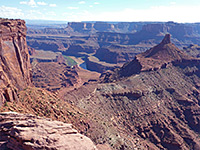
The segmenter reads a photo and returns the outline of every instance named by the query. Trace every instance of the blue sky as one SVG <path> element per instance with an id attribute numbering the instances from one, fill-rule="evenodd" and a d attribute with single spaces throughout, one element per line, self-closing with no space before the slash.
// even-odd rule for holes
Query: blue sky
<path id="1" fill-rule="evenodd" d="M 52 0 L 0 0 L 0 17 L 9 18 L 32 19 L 50 20 L 77 21 L 164 21 L 187 22 L 200 22 L 200 0 L 56 0 L 58 1 Z"/>

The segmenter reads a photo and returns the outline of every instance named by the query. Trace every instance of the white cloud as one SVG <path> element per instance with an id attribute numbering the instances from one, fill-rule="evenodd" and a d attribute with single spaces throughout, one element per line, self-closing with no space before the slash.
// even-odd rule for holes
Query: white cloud
<path id="1" fill-rule="evenodd" d="M 33 7 L 37 7 L 37 5 L 35 1 L 34 0 L 31 0 L 27 1 L 21 1 L 20 4 L 28 5 L 29 6 Z"/>
<path id="2" fill-rule="evenodd" d="M 121 11 L 113 12 L 92 13 L 88 11 L 81 12 L 75 13 L 71 16 L 66 16 L 65 18 L 70 21 L 166 21 L 185 22 L 199 22 L 200 18 L 199 16 L 200 12 L 200 5 L 198 6 L 181 6 L 172 5 L 168 6 L 157 6 L 146 9 L 128 9 L 128 8 Z"/>
<path id="3" fill-rule="evenodd" d="M 92 5 L 88 6 L 92 8 L 94 6 Z"/>
<path id="4" fill-rule="evenodd" d="M 52 11 L 47 11 L 46 9 L 45 13 L 42 8 L 40 12 L 40 10 L 37 10 L 31 9 L 24 12 L 20 9 L 14 7 L 0 6 L 0 17 L 4 18 L 17 19 L 38 19 L 47 20 L 45 19 L 54 20 L 58 20 L 56 12 Z"/>
<path id="5" fill-rule="evenodd" d="M 26 12 L 25 19 L 31 19 L 29 18 L 34 19 L 45 19 L 46 18 L 45 14 L 37 10 L 30 10 Z"/>
<path id="6" fill-rule="evenodd" d="M 45 13 L 50 16 L 56 16 L 56 13 L 53 11 Z"/>
<path id="7" fill-rule="evenodd" d="M 42 5 L 43 6 L 47 5 L 47 3 L 43 2 L 37 2 L 38 5 Z"/>
<path id="8" fill-rule="evenodd" d="M 26 14 L 26 19 L 31 19 L 29 18 L 34 19 L 49 20 L 58 20 L 56 12 L 52 11 L 44 11 L 46 12 L 35 10 L 29 10 Z"/>
<path id="9" fill-rule="evenodd" d="M 170 5 L 175 5 L 177 3 L 175 2 L 170 2 Z"/>
<path id="10" fill-rule="evenodd" d="M 75 10 L 79 9 L 79 7 L 67 7 L 68 9 Z"/>
<path id="11" fill-rule="evenodd" d="M 87 2 L 83 1 L 80 1 L 79 4 L 85 4 Z"/>
<path id="12" fill-rule="evenodd" d="M 40 11 L 36 10 L 29 10 L 29 12 L 27 13 L 32 14 L 37 14 L 41 15 L 42 13 Z"/>
<path id="13" fill-rule="evenodd" d="M 18 18 L 23 18 L 24 17 L 24 13 L 22 13 L 22 10 L 17 8 L 13 7 L 0 6 L 0 17 L 7 18 L 15 18 L 13 19 Z"/>
<path id="14" fill-rule="evenodd" d="M 21 1 L 20 4 L 27 4 L 29 3 L 25 1 Z"/>
<path id="15" fill-rule="evenodd" d="M 50 7 L 57 7 L 57 5 L 55 4 L 49 4 Z"/>
<path id="16" fill-rule="evenodd" d="M 94 2 L 95 5 L 101 4 L 98 2 Z"/>
<path id="17" fill-rule="evenodd" d="M 36 6 L 36 2 L 34 0 L 30 0 L 28 3 L 28 5 L 32 6 Z"/>

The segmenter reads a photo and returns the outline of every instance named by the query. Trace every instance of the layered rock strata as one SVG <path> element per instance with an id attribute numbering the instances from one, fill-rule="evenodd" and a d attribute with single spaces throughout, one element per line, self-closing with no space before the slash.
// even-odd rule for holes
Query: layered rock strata
<path id="1" fill-rule="evenodd" d="M 59 121 L 53 121 L 49 119 L 46 119 L 28 114 L 26 115 L 17 113 L 9 112 L 4 113 L 0 113 L 0 150 L 8 150 L 6 149 L 14 150 L 26 150 L 43 149 L 66 150 L 97 150 L 96 146 L 93 143 L 89 138 L 85 136 L 80 134 L 74 129 L 73 129 L 71 124 L 64 123 Z"/>
<path id="2" fill-rule="evenodd" d="M 28 51 L 26 41 L 26 32 L 27 30 L 25 25 L 25 21 L 21 20 L 16 20 L 0 19 L 0 107 L 3 102 L 17 100 L 17 95 L 18 91 L 23 89 L 30 85 L 31 85 L 31 70 Z"/>

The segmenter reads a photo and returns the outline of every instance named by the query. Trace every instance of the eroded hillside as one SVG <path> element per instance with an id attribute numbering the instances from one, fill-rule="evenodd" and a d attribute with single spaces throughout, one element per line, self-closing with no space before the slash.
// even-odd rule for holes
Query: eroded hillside
<path id="1" fill-rule="evenodd" d="M 188 149 L 194 149 L 198 150 L 200 148 L 199 135 L 199 111 L 200 107 L 199 102 L 199 93 L 200 95 L 199 84 L 200 80 L 199 76 L 200 60 L 189 56 L 178 49 L 170 41 L 170 36 L 166 35 L 164 39 L 160 44 L 145 52 L 136 56 L 137 61 L 134 60 L 113 72 L 108 72 L 102 77 L 106 83 L 98 84 L 96 88 L 93 88 L 93 92 L 89 92 L 87 88 L 82 87 L 82 89 L 65 94 L 65 100 L 74 104 L 81 109 L 87 112 L 92 112 L 96 118 L 99 117 L 106 124 L 111 123 L 111 126 L 106 126 L 107 131 L 110 131 L 111 127 L 115 129 L 111 130 L 118 132 L 118 135 L 110 134 L 110 140 L 104 138 L 100 135 L 97 137 L 98 141 L 108 141 L 112 146 L 116 148 L 120 141 L 125 149 L 132 149 L 136 146 L 134 142 L 136 137 L 138 138 L 138 143 L 149 143 L 144 149 Z M 166 58 L 162 58 L 165 54 Z M 113 80 L 113 76 L 116 78 Z M 135 66 L 140 66 L 139 68 Z"/>

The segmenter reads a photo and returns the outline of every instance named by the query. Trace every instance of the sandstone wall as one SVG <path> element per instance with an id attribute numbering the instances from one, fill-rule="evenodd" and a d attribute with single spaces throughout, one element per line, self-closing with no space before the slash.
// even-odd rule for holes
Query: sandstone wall
<path id="1" fill-rule="evenodd" d="M 25 25 L 25 21 L 21 20 L 16 20 L 0 19 L 0 106 L 1 106 L 3 102 L 17 100 L 17 95 L 18 91 L 22 90 L 28 86 L 31 85 L 31 69 L 29 57 L 26 40 L 26 32 L 27 30 Z"/>

